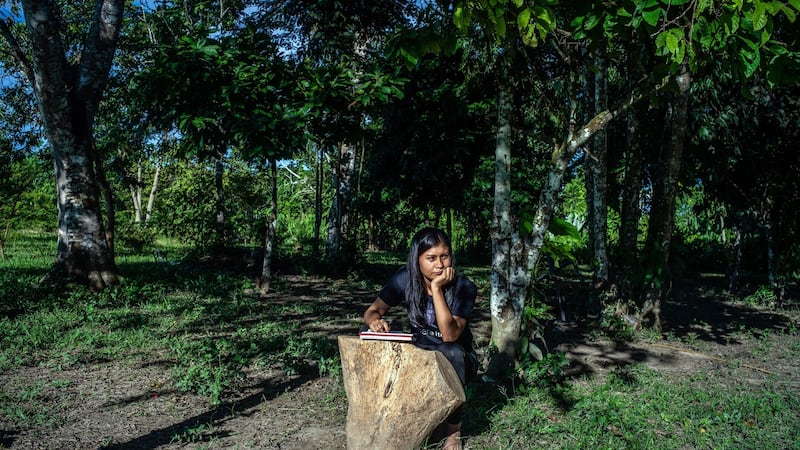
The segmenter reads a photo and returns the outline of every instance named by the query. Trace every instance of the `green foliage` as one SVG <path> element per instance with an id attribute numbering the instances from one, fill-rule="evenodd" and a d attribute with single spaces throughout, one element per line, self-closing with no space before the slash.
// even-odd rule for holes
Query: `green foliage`
<path id="1" fill-rule="evenodd" d="M 688 63 L 693 74 L 723 62 L 740 78 L 750 78 L 761 70 L 772 85 L 789 84 L 794 82 L 789 73 L 796 73 L 800 66 L 797 51 L 789 49 L 780 41 L 783 27 L 791 27 L 796 19 L 799 5 L 794 3 L 766 2 L 759 0 L 745 0 L 737 2 L 683 2 L 648 0 L 606 4 L 588 3 L 579 8 L 571 23 L 576 39 L 591 39 L 592 45 L 612 40 L 621 34 L 635 30 L 644 39 L 651 39 L 655 47 L 655 55 L 662 58 L 663 65 L 658 69 L 658 77 L 674 72 L 678 65 Z"/>
<path id="2" fill-rule="evenodd" d="M 54 200 L 55 192 L 54 181 L 51 172 L 53 166 L 40 155 L 25 156 L 20 153 L 12 152 L 9 142 L 7 148 L 0 148 L 0 198 L 0 230 L 5 231 L 6 227 L 13 229 L 32 228 L 43 229 L 53 223 L 57 213 Z M 0 232 L 0 240 L 4 236 Z M 4 145 L 0 140 L 0 146 Z"/>
<path id="3" fill-rule="evenodd" d="M 459 30 L 466 31 L 474 21 L 482 27 L 499 42 L 508 35 L 509 23 L 526 45 L 536 46 L 547 37 L 550 32 L 556 28 L 557 19 L 551 7 L 559 3 L 557 0 L 548 0 L 541 2 L 529 2 L 522 0 L 485 0 L 487 1 L 469 2 L 460 1 L 455 4 L 453 12 L 453 21 Z"/>
<path id="4" fill-rule="evenodd" d="M 152 248 L 157 236 L 157 231 L 154 227 L 146 225 L 142 223 L 131 223 L 127 222 L 119 225 L 116 229 L 117 233 L 115 242 L 125 248 L 135 253 L 141 253 L 145 250 Z"/>

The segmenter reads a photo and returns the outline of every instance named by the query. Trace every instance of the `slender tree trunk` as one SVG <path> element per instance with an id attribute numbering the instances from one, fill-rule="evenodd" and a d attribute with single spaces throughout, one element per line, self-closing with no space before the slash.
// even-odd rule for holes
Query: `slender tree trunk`
<path id="1" fill-rule="evenodd" d="M 593 155 L 587 159 L 587 176 L 589 180 L 587 184 L 588 208 L 591 212 L 590 231 L 590 237 L 593 253 L 594 282 L 593 287 L 597 296 L 601 296 L 608 287 L 610 265 L 607 250 L 607 136 L 604 130 L 600 130 L 594 136 Z M 597 115 L 607 107 L 607 89 L 605 61 L 601 55 L 595 58 L 596 68 L 594 82 L 594 110 Z"/>
<path id="2" fill-rule="evenodd" d="M 648 246 L 655 256 L 653 269 L 657 271 L 656 276 L 657 282 L 649 287 L 647 296 L 642 305 L 640 313 L 640 320 L 644 321 L 651 316 L 654 330 L 661 330 L 660 307 L 671 285 L 669 266 L 670 262 L 670 248 L 674 224 L 674 214 L 687 124 L 688 104 L 691 85 L 691 75 L 684 63 L 681 73 L 676 78 L 679 89 L 671 106 L 669 124 L 671 138 L 669 142 L 664 167 L 667 171 L 661 179 L 660 187 L 654 191 L 654 202 L 650 222 L 651 227 L 648 231 Z"/>
<path id="3" fill-rule="evenodd" d="M 315 148 L 315 204 L 314 241 L 314 248 L 313 253 L 316 257 L 319 255 L 322 220 L 322 201 L 323 179 L 323 154 L 321 148 Z"/>
<path id="4" fill-rule="evenodd" d="M 550 164 L 550 170 L 539 197 L 537 208 L 531 222 L 531 231 L 524 237 L 518 231 L 511 234 L 508 280 L 509 297 L 517 302 L 515 307 L 520 311 L 519 316 L 509 315 L 507 320 L 501 324 L 505 329 L 511 330 L 508 335 L 507 349 L 517 342 L 512 336 L 513 330 L 517 330 L 517 338 L 521 323 L 521 313 L 531 285 L 531 276 L 534 272 L 540 256 L 549 224 L 560 198 L 564 174 L 570 162 L 579 148 L 583 145 L 596 133 L 605 128 L 610 121 L 626 111 L 644 97 L 645 92 L 634 92 L 613 109 L 604 110 L 593 117 L 581 127 L 576 127 L 577 102 L 573 99 L 570 106 L 570 124 L 567 136 L 562 143 L 555 146 Z M 662 83 L 654 89 L 659 90 L 666 83 Z M 497 312 L 493 309 L 493 317 Z"/>
<path id="5" fill-rule="evenodd" d="M 159 155 L 157 158 L 155 170 L 154 175 L 149 194 L 148 199 L 145 215 L 145 224 L 149 223 L 151 219 L 154 206 L 154 203 L 159 182 L 161 170 L 163 165 L 161 156 Z"/>
<path id="6" fill-rule="evenodd" d="M 738 288 L 738 281 L 742 255 L 742 249 L 744 237 L 743 227 L 740 221 L 736 226 L 736 232 L 733 244 L 733 259 L 730 271 L 729 279 L 728 290 L 732 292 Z"/>
<path id="7" fill-rule="evenodd" d="M 576 152 L 583 145 L 596 133 L 606 127 L 609 122 L 654 91 L 659 91 L 666 83 L 665 79 L 651 91 L 634 91 L 618 105 L 600 112 L 579 128 L 576 127 L 577 104 L 573 98 L 570 107 L 570 123 L 568 133 L 564 141 L 556 145 L 553 152 L 548 175 L 538 200 L 537 208 L 531 222 L 531 230 L 524 236 L 518 231 L 505 228 L 502 215 L 495 211 L 492 227 L 492 248 L 493 256 L 491 282 L 492 341 L 498 348 L 499 352 L 490 364 L 490 371 L 498 372 L 504 365 L 494 360 L 508 362 L 509 356 L 513 362 L 522 319 L 522 313 L 531 283 L 531 275 L 535 270 L 552 216 L 558 203 L 564 174 Z M 494 200 L 502 205 L 507 201 L 497 198 L 497 189 Z M 498 138 L 502 135 L 498 126 Z M 496 145 L 500 150 L 502 156 L 502 146 Z"/>
<path id="8" fill-rule="evenodd" d="M 217 245 L 222 245 L 225 241 L 225 222 L 224 191 L 224 155 L 222 150 L 219 150 L 214 160 L 215 168 L 215 220 Z"/>
<path id="9" fill-rule="evenodd" d="M 141 158 L 138 158 L 136 162 L 136 173 L 135 182 L 129 185 L 134 212 L 134 223 L 138 224 L 142 222 L 142 182 L 143 170 Z"/>
<path id="10" fill-rule="evenodd" d="M 621 254 L 620 258 L 621 266 L 616 279 L 621 288 L 620 292 L 628 298 L 637 298 L 631 278 L 631 274 L 638 258 L 639 223 L 641 215 L 640 199 L 642 184 L 642 160 L 643 132 L 639 117 L 644 117 L 645 109 L 642 105 L 638 105 L 627 114 L 627 148 L 625 160 L 621 210 L 620 241 Z"/>
<path id="11" fill-rule="evenodd" d="M 264 252 L 260 282 L 258 287 L 262 296 L 266 295 L 269 291 L 271 278 L 271 263 L 273 255 L 275 236 L 277 224 L 278 206 L 277 183 L 277 164 L 275 159 L 269 160 L 271 175 L 271 210 L 266 224 Z"/>
<path id="12" fill-rule="evenodd" d="M 333 263 L 349 256 L 344 254 L 347 240 L 349 236 L 350 220 L 349 206 L 351 199 L 352 180 L 355 169 L 355 147 L 342 142 L 339 146 L 339 157 L 336 163 L 334 178 L 335 193 L 329 216 L 327 248 L 329 257 Z"/>
<path id="13" fill-rule="evenodd" d="M 105 175 L 105 171 L 98 153 L 96 147 L 92 144 L 92 154 L 94 161 L 95 176 L 106 207 L 106 213 L 107 223 L 105 229 L 105 235 L 109 250 L 113 259 L 115 252 L 115 238 L 116 218 L 113 194 Z"/>
<path id="14" fill-rule="evenodd" d="M 79 63 L 75 66 L 69 65 L 61 39 L 62 25 L 51 0 L 27 0 L 22 3 L 31 51 L 30 61 L 6 26 L 3 33 L 33 86 L 53 157 L 56 182 L 58 211 L 58 229 L 57 252 L 50 276 L 84 282 L 96 290 L 118 282 L 118 270 L 114 261 L 113 242 L 109 242 L 103 222 L 99 185 L 103 180 L 94 146 L 93 130 L 95 113 L 108 80 L 123 14 L 124 0 L 98 0 L 82 50 Z"/>
<path id="15" fill-rule="evenodd" d="M 506 78 L 510 76 L 507 67 L 500 65 L 503 79 L 498 83 L 499 90 L 498 105 L 498 121 L 496 134 L 493 221 L 491 230 L 492 252 L 492 263 L 490 279 L 490 303 L 492 326 L 491 341 L 498 351 L 490 361 L 489 376 L 496 377 L 506 375 L 514 366 L 516 359 L 516 343 L 519 336 L 524 298 L 513 298 L 511 287 L 511 256 L 512 234 L 511 209 L 511 136 L 512 94 L 511 85 Z"/>

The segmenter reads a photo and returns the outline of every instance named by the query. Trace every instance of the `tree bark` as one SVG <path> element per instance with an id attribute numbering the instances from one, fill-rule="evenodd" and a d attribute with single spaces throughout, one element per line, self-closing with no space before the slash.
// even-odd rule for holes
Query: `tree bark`
<path id="1" fill-rule="evenodd" d="M 523 298 L 513 298 L 510 284 L 512 228 L 511 217 L 511 128 L 510 119 L 512 111 L 512 94 L 509 83 L 501 82 L 499 86 L 498 109 L 498 120 L 495 149 L 495 164 L 493 221 L 491 234 L 492 238 L 492 263 L 490 279 L 490 303 L 492 326 L 491 340 L 498 350 L 490 362 L 489 375 L 493 377 L 501 376 L 514 366 L 516 359 L 516 345 L 520 330 Z"/>
<path id="2" fill-rule="evenodd" d="M 215 221 L 217 245 L 222 245 L 225 241 L 225 219 L 224 192 L 224 155 L 222 150 L 218 150 L 214 160 L 215 168 Z"/>
<path id="3" fill-rule="evenodd" d="M 593 251 L 594 285 L 595 295 L 601 295 L 608 286 L 609 274 L 609 260 L 607 250 L 607 140 L 605 130 L 601 130 L 594 135 L 593 152 L 587 159 L 587 189 L 589 217 L 590 237 L 591 247 Z M 605 61 L 602 56 L 597 56 L 595 60 L 596 69 L 594 79 L 594 110 L 597 115 L 606 108 L 607 102 L 606 74 Z"/>
<path id="4" fill-rule="evenodd" d="M 143 171 L 141 158 L 138 158 L 136 162 L 136 173 L 135 182 L 128 184 L 134 210 L 134 223 L 138 224 L 142 222 L 142 179 Z"/>
<path id="5" fill-rule="evenodd" d="M 56 258 L 50 276 L 76 280 L 99 290 L 118 281 L 118 270 L 114 262 L 113 245 L 108 240 L 103 222 L 99 188 L 102 177 L 97 171 L 93 132 L 95 114 L 107 82 L 120 29 L 124 4 L 123 0 L 98 0 L 77 68 L 68 63 L 60 35 L 63 27 L 51 2 L 46 0 L 23 0 L 23 8 L 31 50 L 31 60 L 21 62 L 31 80 L 51 149 L 56 179 L 58 211 L 58 234 Z M 3 32 L 8 40 L 10 34 Z"/>
<path id="6" fill-rule="evenodd" d="M 669 140 L 663 166 L 666 171 L 660 179 L 660 183 L 654 188 L 654 202 L 650 219 L 650 228 L 648 232 L 647 246 L 654 256 L 651 269 L 655 271 L 655 282 L 649 286 L 639 314 L 640 324 L 652 316 L 652 325 L 655 330 L 661 330 L 660 307 L 670 287 L 670 249 L 674 223 L 675 202 L 677 195 L 684 143 L 686 135 L 689 96 L 691 85 L 691 75 L 685 63 L 681 71 L 675 78 L 678 89 L 670 108 L 669 127 L 671 139 Z"/>
<path id="7" fill-rule="evenodd" d="M 315 147 L 315 204 L 314 241 L 313 255 L 317 256 L 319 255 L 320 245 L 321 244 L 320 240 L 322 221 L 322 201 L 323 179 L 323 153 L 321 149 Z"/>
<path id="8" fill-rule="evenodd" d="M 278 207 L 277 180 L 277 164 L 275 158 L 269 161 L 271 176 L 271 204 L 270 213 L 266 223 L 264 253 L 262 263 L 261 275 L 258 287 L 262 296 L 266 295 L 269 291 L 271 278 L 271 264 L 273 253 L 277 223 Z"/>
<path id="9" fill-rule="evenodd" d="M 334 172 L 334 182 L 335 192 L 329 216 L 327 246 L 328 256 L 333 263 L 337 262 L 348 255 L 344 255 L 347 240 L 349 236 L 350 218 L 349 206 L 351 199 L 352 180 L 355 170 L 355 146 L 342 142 L 339 146 L 339 155 Z"/>
<path id="10" fill-rule="evenodd" d="M 145 224 L 149 223 L 151 219 L 154 206 L 155 199 L 160 177 L 161 170 L 163 165 L 161 156 L 159 155 L 157 158 L 155 170 L 154 175 L 149 194 L 144 218 Z"/>
<path id="11" fill-rule="evenodd" d="M 643 132 L 640 117 L 644 117 L 645 112 L 643 107 L 636 107 L 630 111 L 627 117 L 627 148 L 625 160 L 621 210 L 620 241 L 621 254 L 620 259 L 620 267 L 616 281 L 621 287 L 620 292 L 630 298 L 636 298 L 635 288 L 632 283 L 631 274 L 638 257 L 639 222 L 641 215 L 640 199 L 642 184 L 642 160 Z"/>
<path id="12" fill-rule="evenodd" d="M 348 401 L 346 430 L 347 438 L 347 448 L 351 450 L 398 450 L 417 449 L 436 428 L 466 400 L 461 382 L 452 365 L 440 352 L 424 350 L 408 343 L 362 340 L 354 336 L 339 336 L 338 340 L 344 384 Z"/>

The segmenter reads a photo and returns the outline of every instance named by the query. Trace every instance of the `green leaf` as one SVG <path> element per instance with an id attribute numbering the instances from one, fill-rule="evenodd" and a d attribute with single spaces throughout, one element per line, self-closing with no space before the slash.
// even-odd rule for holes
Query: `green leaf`
<path id="1" fill-rule="evenodd" d="M 521 33 L 530 26 L 529 21 L 530 23 L 531 12 L 532 12 L 530 8 L 524 8 L 517 16 L 517 22 L 518 28 Z"/>
<path id="2" fill-rule="evenodd" d="M 753 25 L 754 30 L 757 31 L 763 28 L 767 24 L 768 18 L 766 14 L 766 9 L 763 3 L 756 3 L 755 8 L 751 17 Z"/>
<path id="3" fill-rule="evenodd" d="M 584 24 L 584 28 L 587 30 L 590 30 L 596 27 L 599 22 L 600 24 L 600 19 L 601 18 L 596 15 L 592 14 L 592 15 L 587 16 L 586 20 Z"/>
<path id="4" fill-rule="evenodd" d="M 501 14 L 495 22 L 495 32 L 498 36 L 502 37 L 505 36 L 506 32 L 506 23 L 504 18 Z"/>
<path id="5" fill-rule="evenodd" d="M 755 73 L 758 68 L 760 64 L 760 54 L 757 50 L 753 51 L 741 50 L 739 56 L 739 58 L 743 65 L 745 77 L 749 78 Z"/>
<path id="6" fill-rule="evenodd" d="M 793 10 L 788 7 L 784 6 L 782 10 L 784 14 L 791 23 L 794 23 L 796 20 L 796 14 Z"/>
<path id="7" fill-rule="evenodd" d="M 674 54 L 677 52 L 679 43 L 678 39 L 674 33 L 668 32 L 665 41 L 666 46 L 670 53 Z"/>
<path id="8" fill-rule="evenodd" d="M 643 11 L 642 15 L 644 19 L 649 25 L 653 26 L 657 26 L 662 10 L 658 8 L 656 9 L 647 11 Z"/>
<path id="9" fill-rule="evenodd" d="M 471 21 L 471 15 L 469 11 L 465 9 L 463 3 L 459 3 L 456 7 L 453 16 L 454 25 L 460 30 L 463 31 L 467 29 Z"/>

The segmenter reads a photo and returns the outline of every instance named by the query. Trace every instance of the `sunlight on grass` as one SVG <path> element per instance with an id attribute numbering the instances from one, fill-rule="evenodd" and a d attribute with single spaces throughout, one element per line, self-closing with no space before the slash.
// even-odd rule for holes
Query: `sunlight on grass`
<path id="1" fill-rule="evenodd" d="M 741 448 L 780 449 L 797 448 L 800 432 L 796 426 L 800 417 L 800 400 L 795 392 L 767 384 L 757 387 L 721 384 L 714 373 L 689 376 L 667 375 L 644 366 L 632 366 L 616 370 L 603 379 L 589 378 L 566 385 L 571 404 L 563 404 L 563 395 L 555 396 L 545 390 L 534 391 L 525 396 L 513 398 L 491 418 L 491 435 L 498 436 L 491 442 L 484 442 L 484 437 L 475 441 L 475 448 L 595 449 L 602 448 L 678 449 L 687 448 Z"/>

